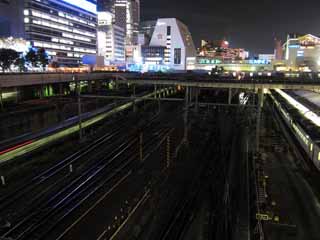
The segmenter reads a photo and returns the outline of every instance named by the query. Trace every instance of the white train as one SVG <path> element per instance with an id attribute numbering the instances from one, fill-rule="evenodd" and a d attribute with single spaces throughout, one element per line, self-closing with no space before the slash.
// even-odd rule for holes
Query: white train
<path id="1" fill-rule="evenodd" d="M 320 169 L 320 138 L 317 138 L 306 133 L 305 129 L 309 123 L 303 124 L 303 127 L 300 121 L 294 115 L 294 111 L 298 111 L 294 107 L 289 105 L 286 100 L 281 97 L 276 97 L 280 95 L 274 91 L 270 95 L 274 102 L 282 117 L 289 128 L 290 128 L 309 158 L 314 164 L 319 171 Z M 316 126 L 311 126 L 318 130 Z M 302 116 L 296 116 L 301 117 Z M 292 107 L 292 112 L 291 110 Z"/>

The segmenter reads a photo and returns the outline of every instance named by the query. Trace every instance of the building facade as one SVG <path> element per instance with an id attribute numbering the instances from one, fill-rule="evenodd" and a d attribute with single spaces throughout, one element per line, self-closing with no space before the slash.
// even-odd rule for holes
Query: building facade
<path id="1" fill-rule="evenodd" d="M 285 59 L 289 70 L 304 71 L 320 71 L 320 38 L 316 36 L 309 34 L 304 35 L 294 34 L 288 34 L 287 40 L 283 46 Z"/>
<path id="2" fill-rule="evenodd" d="M 148 59 L 150 54 L 159 54 L 159 62 L 163 62 L 169 69 L 176 70 L 186 70 L 187 66 L 187 60 L 196 57 L 196 52 L 192 37 L 186 25 L 174 18 L 162 18 L 158 19 L 153 31 L 149 46 L 144 53 L 143 57 L 145 63 L 148 63 Z M 164 54 L 162 57 L 162 49 L 164 49 Z M 164 58 L 161 61 L 160 58 Z"/>
<path id="3" fill-rule="evenodd" d="M 309 71 L 320 71 L 320 38 L 316 36 L 309 34 L 304 35 L 294 34 L 288 34 L 286 43 L 283 46 L 285 59 L 290 70 Z"/>
<path id="4" fill-rule="evenodd" d="M 199 56 L 212 58 L 219 59 L 223 61 L 236 60 L 243 60 L 249 57 L 249 53 L 244 49 L 240 48 L 230 48 L 229 43 L 229 42 L 223 39 L 224 40 L 218 40 L 210 41 L 202 40 L 201 42 L 201 46 L 198 53 Z"/>
<path id="5" fill-rule="evenodd" d="M 110 11 L 99 11 L 98 14 L 97 40 L 97 50 L 99 56 L 103 56 L 105 61 L 105 65 L 124 64 L 125 60 L 125 30 L 114 23 L 114 16 L 113 12 L 109 10 Z"/>
<path id="6" fill-rule="evenodd" d="M 82 56 L 90 54 L 96 54 L 96 41 L 97 35 L 96 30 L 97 26 L 96 1 L 91 0 L 14 0 L 17 4 L 13 6 L 19 17 L 16 20 L 14 16 L 7 16 L 6 21 L 10 23 L 10 29 L 5 31 L 4 35 L 9 34 L 15 37 L 21 37 L 27 40 L 32 47 L 39 48 L 45 48 L 51 60 L 56 62 L 62 66 L 78 66 L 81 62 Z M 3 11 L 2 6 L 0 11 Z M 10 3 L 8 7 L 10 8 Z"/>
<path id="7" fill-rule="evenodd" d="M 136 44 L 138 34 L 139 30 L 140 16 L 140 1 L 138 0 L 115 0 L 113 9 L 115 18 L 115 24 L 120 27 L 123 28 L 126 34 L 126 44 L 128 45 L 132 45 Z"/>

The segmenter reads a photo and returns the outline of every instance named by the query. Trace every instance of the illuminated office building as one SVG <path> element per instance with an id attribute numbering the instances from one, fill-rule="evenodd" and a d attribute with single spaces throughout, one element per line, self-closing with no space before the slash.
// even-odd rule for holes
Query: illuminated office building
<path id="1" fill-rule="evenodd" d="M 283 46 L 285 59 L 288 67 L 292 70 L 311 71 L 320 71 L 320 38 L 316 36 L 309 34 L 304 35 L 298 34 L 288 34 L 287 39 Z"/>
<path id="2" fill-rule="evenodd" d="M 124 29 L 116 25 L 113 21 L 113 12 L 104 11 L 102 12 L 98 12 L 98 18 L 97 39 L 97 43 L 98 55 L 104 57 L 105 61 L 105 65 L 118 64 L 123 64 L 125 61 L 125 33 Z"/>
<path id="3" fill-rule="evenodd" d="M 6 1 L 2 0 L 0 3 L 0 27 L 7 24 L 7 28 L 0 31 L 0 35 L 5 36 L 21 37 L 27 40 L 33 48 L 45 48 L 52 61 L 56 61 L 63 66 L 78 66 L 81 62 L 81 58 L 85 55 L 92 54 L 96 54 L 96 41 L 97 35 L 96 31 L 97 25 L 97 21 L 96 0 L 20 0 Z"/>
<path id="4" fill-rule="evenodd" d="M 126 43 L 129 45 L 136 44 L 139 30 L 140 16 L 140 0 L 115 0 L 114 8 L 115 22 L 116 25 L 124 29 L 126 33 Z"/>

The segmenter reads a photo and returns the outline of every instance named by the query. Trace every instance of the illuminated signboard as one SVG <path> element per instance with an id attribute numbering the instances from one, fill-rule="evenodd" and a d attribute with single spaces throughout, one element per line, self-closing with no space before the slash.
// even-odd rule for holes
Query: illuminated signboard
<path id="1" fill-rule="evenodd" d="M 97 9 L 95 8 L 97 8 L 96 4 L 93 3 L 85 0 L 60 0 L 62 1 L 70 4 L 77 7 L 85 10 L 92 13 L 97 14 Z"/>
<path id="2" fill-rule="evenodd" d="M 221 62 L 221 60 L 217 59 L 199 59 L 199 64 L 220 64 Z"/>
<path id="3" fill-rule="evenodd" d="M 287 47 L 292 48 L 299 48 L 301 46 L 299 45 L 290 45 Z"/>
<path id="4" fill-rule="evenodd" d="M 257 59 L 253 60 L 249 60 L 248 63 L 251 64 L 270 64 L 270 61 L 269 60 L 261 59 Z"/>

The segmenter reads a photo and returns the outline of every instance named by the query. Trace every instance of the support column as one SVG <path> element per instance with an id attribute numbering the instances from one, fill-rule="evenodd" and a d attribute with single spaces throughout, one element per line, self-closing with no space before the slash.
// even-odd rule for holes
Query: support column
<path id="1" fill-rule="evenodd" d="M 62 96 L 64 95 L 64 91 L 62 90 L 64 90 L 63 85 L 62 83 L 59 83 L 59 95 Z"/>
<path id="2" fill-rule="evenodd" d="M 18 103 L 20 99 L 20 93 L 18 88 L 16 87 L 15 86 L 14 90 L 16 93 L 15 103 Z"/>
<path id="3" fill-rule="evenodd" d="M 96 80 L 95 83 L 95 90 L 101 90 L 101 81 L 100 80 Z"/>
<path id="4" fill-rule="evenodd" d="M 139 157 L 141 164 L 143 161 L 143 133 L 140 133 L 139 140 Z"/>
<path id="5" fill-rule="evenodd" d="M 136 112 L 136 98 L 135 100 L 136 94 L 136 87 L 137 86 L 133 85 L 133 99 L 134 97 L 133 102 L 133 112 Z"/>
<path id="6" fill-rule="evenodd" d="M 157 85 L 154 85 L 154 97 L 156 100 L 157 96 Z"/>
<path id="7" fill-rule="evenodd" d="M 0 103 L 1 111 L 5 110 L 4 109 L 3 102 L 2 90 L 2 88 L 0 85 Z"/>
<path id="8" fill-rule="evenodd" d="M 82 130 L 82 117 L 81 100 L 81 85 L 79 80 L 74 76 L 74 80 L 76 81 L 76 86 L 78 101 L 78 115 L 79 131 L 79 139 L 81 143 L 83 135 Z"/>
<path id="9" fill-rule="evenodd" d="M 87 83 L 87 87 L 88 93 L 92 93 L 92 81 L 88 81 Z"/>
<path id="10" fill-rule="evenodd" d="M 185 105 L 184 122 L 184 135 L 183 142 L 187 144 L 188 144 L 188 119 L 189 103 L 189 87 L 186 87 L 185 92 Z"/>
<path id="11" fill-rule="evenodd" d="M 260 89 L 258 89 L 258 109 L 257 116 L 256 133 L 256 151 L 259 152 L 260 138 L 261 119 L 262 107 L 263 109 L 264 101 L 264 89 L 262 88 Z"/>
<path id="12" fill-rule="evenodd" d="M 39 95 L 40 99 L 43 99 L 44 88 L 43 85 L 40 85 Z"/>
<path id="13" fill-rule="evenodd" d="M 230 87 L 228 90 L 228 104 L 230 105 L 232 102 L 232 90 Z"/>
<path id="14" fill-rule="evenodd" d="M 159 98 L 157 93 L 158 89 L 157 85 L 154 85 L 154 98 L 159 100 L 157 101 L 158 103 L 158 111 L 160 114 L 161 108 L 160 97 L 161 97 L 159 94 Z"/>
<path id="15" fill-rule="evenodd" d="M 198 113 L 199 106 L 198 99 L 199 97 L 199 93 L 200 89 L 198 88 L 196 88 L 195 91 L 195 112 Z"/>

